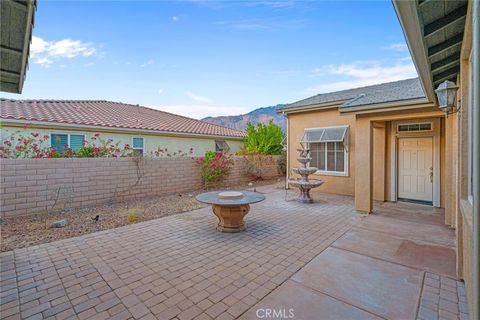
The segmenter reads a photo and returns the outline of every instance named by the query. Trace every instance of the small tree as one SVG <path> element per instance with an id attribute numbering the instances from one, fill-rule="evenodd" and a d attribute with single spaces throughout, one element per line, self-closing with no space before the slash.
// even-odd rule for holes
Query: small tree
<path id="1" fill-rule="evenodd" d="M 247 135 L 245 142 L 245 153 L 256 153 L 266 155 L 280 155 L 283 147 L 282 142 L 284 135 L 281 129 L 278 125 L 274 124 L 272 120 L 267 124 L 258 123 L 256 126 L 251 123 L 248 124 L 246 129 Z"/>

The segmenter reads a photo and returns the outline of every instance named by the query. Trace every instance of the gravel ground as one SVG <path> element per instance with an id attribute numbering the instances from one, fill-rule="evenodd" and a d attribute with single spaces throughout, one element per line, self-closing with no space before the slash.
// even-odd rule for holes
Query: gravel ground
<path id="1" fill-rule="evenodd" d="M 2 252 L 49 242 L 127 225 L 135 222 L 129 222 L 128 215 L 133 212 L 137 214 L 139 218 L 137 222 L 145 221 L 190 211 L 207 206 L 195 200 L 195 196 L 204 190 L 198 190 L 187 193 L 135 200 L 93 207 L 73 209 L 61 212 L 47 214 L 45 213 L 33 215 L 3 218 L 0 220 L 1 240 L 0 252 Z M 62 228 L 48 228 L 51 222 L 63 219 L 67 220 L 67 225 Z M 279 183 L 278 179 L 254 182 L 255 186 Z M 231 187 L 227 189 L 243 189 L 252 188 L 246 184 Z M 100 221 L 93 220 L 98 214 Z"/>

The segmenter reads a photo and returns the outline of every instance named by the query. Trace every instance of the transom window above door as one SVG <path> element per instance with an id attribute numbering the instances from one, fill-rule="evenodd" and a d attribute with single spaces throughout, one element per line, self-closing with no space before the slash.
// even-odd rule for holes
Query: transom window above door
<path id="1" fill-rule="evenodd" d="M 348 176 L 348 126 L 339 126 L 337 127 L 309 128 L 305 129 L 304 134 L 301 139 L 300 143 L 310 149 L 311 158 L 312 158 L 310 166 L 318 168 L 318 173 L 323 174 Z"/>
<path id="2" fill-rule="evenodd" d="M 433 126 L 431 122 L 427 122 L 429 123 L 417 123 L 399 124 L 397 127 L 397 132 L 415 132 L 428 131 L 432 131 Z"/>

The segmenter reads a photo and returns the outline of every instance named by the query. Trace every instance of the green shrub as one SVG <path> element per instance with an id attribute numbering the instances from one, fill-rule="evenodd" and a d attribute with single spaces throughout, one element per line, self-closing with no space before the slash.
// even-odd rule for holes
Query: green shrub
<path id="1" fill-rule="evenodd" d="M 247 135 L 245 142 L 245 148 L 244 153 L 255 153 L 267 155 L 277 155 L 281 154 L 283 148 L 282 143 L 284 136 L 283 132 L 279 126 L 271 121 L 267 124 L 258 123 L 256 126 L 251 123 L 248 124 L 246 129 Z"/>

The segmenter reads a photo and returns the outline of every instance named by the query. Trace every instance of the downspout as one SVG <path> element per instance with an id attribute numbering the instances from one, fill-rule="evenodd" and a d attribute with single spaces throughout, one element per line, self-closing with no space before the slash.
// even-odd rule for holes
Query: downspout
<path id="1" fill-rule="evenodd" d="M 472 111 L 473 123 L 473 157 L 472 176 L 473 206 L 473 228 L 472 232 L 473 236 L 473 280 L 472 319 L 480 319 L 480 195 L 480 106 L 480 1 L 473 0 L 472 25 L 473 55 L 473 83 L 468 84 L 473 87 Z"/>
<path id="2" fill-rule="evenodd" d="M 288 185 L 289 175 L 289 133 L 290 129 L 289 124 L 289 120 L 288 116 L 284 111 L 282 114 L 286 119 L 286 174 L 285 185 L 285 189 L 289 189 L 289 183 Z"/>

